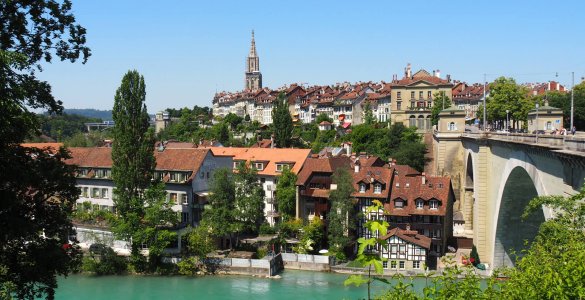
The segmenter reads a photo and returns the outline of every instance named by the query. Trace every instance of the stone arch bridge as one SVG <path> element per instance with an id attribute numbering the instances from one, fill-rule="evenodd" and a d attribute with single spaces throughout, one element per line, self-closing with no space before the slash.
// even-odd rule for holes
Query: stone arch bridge
<path id="1" fill-rule="evenodd" d="M 525 247 L 525 241 L 531 241 L 535 236 L 541 223 L 555 213 L 546 207 L 523 221 L 520 217 L 529 201 L 536 196 L 551 195 L 571 195 L 577 193 L 584 182 L 585 174 L 585 138 L 563 136 L 520 134 L 473 133 L 445 134 L 435 132 L 434 137 L 433 162 L 432 171 L 438 175 L 451 175 L 456 196 L 455 211 L 464 221 L 464 230 L 458 233 L 463 236 L 472 237 L 482 261 L 494 267 L 505 266 L 512 266 Z"/>

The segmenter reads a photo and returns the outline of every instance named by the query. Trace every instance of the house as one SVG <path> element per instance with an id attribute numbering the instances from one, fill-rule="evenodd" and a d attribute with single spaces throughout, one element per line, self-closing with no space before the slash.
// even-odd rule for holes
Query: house
<path id="1" fill-rule="evenodd" d="M 323 122 L 320 122 L 318 127 L 320 131 L 324 131 L 331 130 L 332 124 L 330 122 L 326 121 L 321 121 Z"/>
<path id="2" fill-rule="evenodd" d="M 385 236 L 379 238 L 384 241 L 386 247 L 380 247 L 380 257 L 387 259 L 383 264 L 383 269 L 400 270 L 414 270 L 423 269 L 427 261 L 427 255 L 431 246 L 431 240 L 429 237 L 419 234 L 416 230 L 411 230 L 407 225 L 407 229 L 403 229 L 396 227 L 389 230 Z"/>
<path id="3" fill-rule="evenodd" d="M 233 159 L 233 163 L 229 168 L 236 169 L 239 163 L 244 162 L 249 163 L 257 172 L 257 177 L 265 192 L 265 215 L 268 223 L 272 225 L 276 224 L 280 219 L 280 215 L 278 211 L 278 206 L 275 200 L 275 195 L 276 187 L 280 174 L 286 169 L 290 169 L 293 173 L 298 174 L 310 154 L 310 149 L 271 148 L 254 148 L 232 147 L 209 147 L 215 157 L 229 157 Z"/>
<path id="4" fill-rule="evenodd" d="M 178 214 L 180 222 L 178 228 L 197 225 L 201 219 L 201 214 L 208 195 L 210 178 L 212 178 L 215 169 L 223 167 L 231 167 L 233 160 L 229 157 L 217 157 L 209 149 L 185 148 L 165 148 L 162 143 L 155 149 L 156 166 L 153 176 L 153 180 L 158 179 L 164 182 L 168 200 L 173 203 L 172 209 Z M 114 200 L 114 183 L 112 179 L 112 148 L 106 147 L 82 148 L 73 147 L 69 149 L 71 156 L 65 163 L 76 166 L 76 184 L 81 192 L 80 197 L 76 202 L 77 209 L 106 210 L 112 212 L 116 211 Z M 85 224 L 78 224 L 78 230 L 84 231 Z M 101 228 L 102 235 L 108 228 Z"/>

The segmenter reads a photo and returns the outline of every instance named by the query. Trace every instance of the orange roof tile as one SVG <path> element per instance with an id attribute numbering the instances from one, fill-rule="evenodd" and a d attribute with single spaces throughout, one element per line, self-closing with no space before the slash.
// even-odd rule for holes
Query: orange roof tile
<path id="1" fill-rule="evenodd" d="M 258 161 L 267 162 L 263 169 L 258 171 L 258 175 L 265 175 L 276 176 L 281 173 L 276 171 L 276 163 L 294 163 L 294 165 L 291 169 L 292 172 L 296 174 L 300 171 L 303 165 L 310 154 L 310 149 L 273 148 L 254 148 L 232 147 L 209 147 L 213 154 L 217 156 L 233 156 L 234 160 L 253 162 Z"/>

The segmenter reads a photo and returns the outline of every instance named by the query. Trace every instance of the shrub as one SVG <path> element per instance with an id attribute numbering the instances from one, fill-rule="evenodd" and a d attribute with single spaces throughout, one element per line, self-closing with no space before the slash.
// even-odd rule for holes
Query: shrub
<path id="1" fill-rule="evenodd" d="M 121 274 L 127 270 L 127 261 L 125 257 L 119 256 L 110 248 L 107 248 L 102 255 L 93 255 L 84 257 L 82 261 L 82 270 L 88 272 L 93 272 L 97 275 L 106 275 Z"/>
<path id="2" fill-rule="evenodd" d="M 479 255 L 478 253 L 475 245 L 473 245 L 472 250 L 470 254 L 470 262 L 475 266 L 481 263 L 480 260 Z"/>

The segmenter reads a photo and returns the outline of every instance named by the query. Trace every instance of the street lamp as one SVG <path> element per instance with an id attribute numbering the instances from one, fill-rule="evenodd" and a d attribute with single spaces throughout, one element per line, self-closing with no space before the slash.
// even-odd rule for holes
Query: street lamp
<path id="1" fill-rule="evenodd" d="M 507 121 L 506 124 L 506 132 L 510 133 L 509 132 L 510 127 L 509 122 L 509 110 L 506 110 Z"/>
<path id="2" fill-rule="evenodd" d="M 537 103 L 535 104 L 536 110 L 536 131 L 535 140 L 537 144 L 538 142 L 538 129 L 539 131 L 538 120 L 539 104 Z"/>

